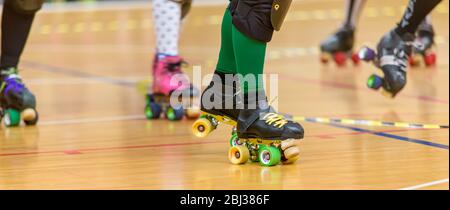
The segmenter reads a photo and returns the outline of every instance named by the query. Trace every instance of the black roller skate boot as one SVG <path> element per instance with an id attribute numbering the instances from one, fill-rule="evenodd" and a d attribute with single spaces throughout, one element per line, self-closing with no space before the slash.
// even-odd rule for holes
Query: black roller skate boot
<path id="1" fill-rule="evenodd" d="M 192 129 L 193 133 L 198 137 L 206 137 L 211 132 L 216 129 L 219 124 L 223 123 L 233 126 L 232 137 L 230 140 L 230 144 L 234 144 L 237 138 L 236 129 L 235 129 L 237 118 L 239 114 L 241 101 L 239 99 L 238 84 L 234 80 L 233 74 L 226 75 L 221 73 L 216 73 L 208 87 L 203 92 L 201 98 L 201 114 L 199 119 L 194 122 Z"/>
<path id="2" fill-rule="evenodd" d="M 362 60 L 369 61 L 373 61 L 376 67 L 382 70 L 384 75 L 383 77 L 373 74 L 369 78 L 367 82 L 367 86 L 372 89 L 377 90 L 381 89 L 383 95 L 393 98 L 404 88 L 407 82 L 406 73 L 408 60 L 411 53 L 414 39 L 414 35 L 410 33 L 406 33 L 401 37 L 393 30 L 384 35 L 378 44 L 377 49 L 377 53 L 373 50 L 367 47 L 362 48 L 358 55 Z"/>
<path id="3" fill-rule="evenodd" d="M 435 66 L 437 58 L 434 48 L 435 45 L 434 40 L 435 33 L 432 25 L 424 21 L 419 25 L 416 35 L 416 38 L 414 46 L 411 57 L 410 56 L 409 62 L 411 66 L 416 66 L 420 65 L 423 61 L 426 66 Z"/>
<path id="4" fill-rule="evenodd" d="M 4 124 L 8 127 L 14 126 L 18 126 L 22 118 L 26 125 L 35 125 L 38 120 L 38 114 L 36 110 L 36 101 L 35 97 L 25 86 L 20 77 L 16 68 L 10 68 L 1 70 L 0 77 L 1 84 L 0 89 L 0 94 L 1 116 L 3 119 Z"/>
<path id="5" fill-rule="evenodd" d="M 321 54 L 321 62 L 325 64 L 332 60 L 339 66 L 345 65 L 347 59 L 351 59 L 355 65 L 359 63 L 359 59 L 357 55 L 353 52 L 354 40 L 354 29 L 348 26 L 344 26 L 335 33 L 322 42 L 320 46 Z"/>
<path id="6" fill-rule="evenodd" d="M 300 124 L 291 120 L 287 119 L 282 115 L 277 113 L 267 104 L 267 100 L 263 91 L 254 94 L 250 93 L 244 96 L 244 109 L 241 110 L 237 119 L 237 128 L 238 140 L 236 145 L 232 145 L 229 151 L 229 159 L 232 164 L 241 164 L 246 163 L 249 158 L 252 161 L 259 161 L 264 166 L 272 166 L 276 165 L 281 161 L 284 163 L 291 163 L 296 161 L 299 157 L 299 149 L 296 143 L 296 140 L 302 139 L 304 135 L 304 130 Z"/>

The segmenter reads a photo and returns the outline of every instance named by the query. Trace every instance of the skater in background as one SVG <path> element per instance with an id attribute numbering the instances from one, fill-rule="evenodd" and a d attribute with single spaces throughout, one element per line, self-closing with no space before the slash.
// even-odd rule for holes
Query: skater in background
<path id="1" fill-rule="evenodd" d="M 20 124 L 21 117 L 27 125 L 33 125 L 37 123 L 38 119 L 36 108 L 36 101 L 35 97 L 25 85 L 19 75 L 18 66 L 20 58 L 25 46 L 36 13 L 42 6 L 44 0 L 5 0 L 3 5 L 2 24 L 1 52 L 0 77 L 1 81 L 0 92 L 0 96 L 1 114 L 4 119 L 6 126 L 15 126 Z"/>
<path id="2" fill-rule="evenodd" d="M 355 40 L 355 31 L 362 11 L 367 0 L 345 0 L 345 17 L 341 25 L 336 32 L 323 41 L 320 45 L 321 54 L 321 62 L 326 63 L 332 59 L 336 64 L 340 66 L 346 63 L 347 58 L 351 58 L 356 65 L 359 61 L 358 56 L 353 51 Z M 411 65 L 419 65 L 421 60 L 420 58 L 423 57 L 424 61 L 427 66 L 434 65 L 436 61 L 436 57 L 435 53 L 431 51 L 431 49 L 434 43 L 434 30 L 431 21 L 431 17 L 429 14 L 426 19 L 421 22 L 416 32 L 417 40 L 423 46 L 414 49 L 413 54 L 414 54 L 409 61 Z"/>
<path id="3" fill-rule="evenodd" d="M 417 30 L 421 28 L 421 24 L 429 14 L 442 0 L 410 0 L 402 18 L 396 26 L 382 37 L 377 46 L 377 56 L 373 51 L 369 50 L 361 51 L 360 56 L 365 60 L 369 60 L 374 59 L 376 64 L 382 71 L 384 75 L 383 77 L 372 75 L 367 82 L 368 86 L 373 89 L 381 89 L 385 95 L 393 98 L 404 88 L 407 82 L 407 76 L 406 78 L 408 60 L 412 53 Z"/>
<path id="4" fill-rule="evenodd" d="M 145 112 L 148 119 L 158 119 L 163 111 L 167 119 L 172 120 L 181 120 L 184 114 L 189 118 L 197 118 L 199 114 L 191 110 L 186 110 L 182 107 L 175 107 L 168 104 L 169 98 L 174 91 L 188 91 L 188 94 L 195 98 L 200 92 L 187 81 L 180 84 L 170 84 L 171 79 L 175 76 L 180 77 L 185 76 L 182 70 L 182 66 L 185 62 L 179 54 L 179 39 L 182 20 L 188 14 L 193 0 L 152 0 L 152 6 L 156 37 L 156 52 L 153 63 L 152 72 L 153 80 L 151 89 L 151 93 L 147 95 L 147 103 Z"/>

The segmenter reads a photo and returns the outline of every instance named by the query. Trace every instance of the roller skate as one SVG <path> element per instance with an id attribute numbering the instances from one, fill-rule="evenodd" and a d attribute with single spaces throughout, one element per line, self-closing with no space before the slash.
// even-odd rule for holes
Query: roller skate
<path id="1" fill-rule="evenodd" d="M 201 111 L 191 108 L 192 100 L 199 95 L 199 90 L 190 83 L 188 77 L 183 73 L 181 69 L 184 62 L 179 56 L 168 56 L 158 60 L 156 56 L 153 68 L 153 76 L 152 93 L 146 94 L 146 105 L 145 112 L 147 119 L 159 119 L 163 112 L 164 115 L 168 120 L 175 121 L 181 120 L 185 116 L 189 119 L 193 119 L 198 117 Z"/>
<path id="2" fill-rule="evenodd" d="M 20 77 L 16 68 L 9 68 L 1 71 L 0 76 L 1 81 L 0 92 L 0 115 L 6 127 L 11 127 L 20 125 L 21 119 L 23 120 L 26 125 L 35 125 L 38 121 L 38 113 L 36 109 L 36 101 L 35 97 L 25 86 Z"/>
<path id="3" fill-rule="evenodd" d="M 321 54 L 321 62 L 325 64 L 332 60 L 339 66 L 345 65 L 347 59 L 351 59 L 354 65 L 359 64 L 359 57 L 353 52 L 354 38 L 354 30 L 349 27 L 342 27 L 342 28 L 322 42 L 320 46 Z"/>
<path id="4" fill-rule="evenodd" d="M 417 38 L 416 38 L 414 47 L 411 56 L 409 60 L 409 64 L 414 67 L 415 66 L 419 66 L 423 61 L 426 67 L 436 65 L 436 54 L 434 50 L 434 35 L 435 35 L 433 27 L 431 24 L 426 23 L 424 20 L 419 26 L 416 34 Z"/>
<path id="5" fill-rule="evenodd" d="M 375 64 L 375 66 L 383 71 L 384 77 L 374 74 L 369 77 L 367 82 L 367 86 L 372 89 L 377 90 L 381 89 L 383 94 L 388 97 L 394 98 L 404 87 L 407 81 L 406 75 L 408 58 L 410 56 L 412 49 L 412 43 L 414 39 L 414 35 L 409 33 L 406 34 L 401 37 L 393 30 L 383 36 L 377 47 L 378 54 L 373 50 L 367 47 L 362 48 L 359 53 L 360 60 L 371 61 Z"/>
<path id="6" fill-rule="evenodd" d="M 212 81 L 202 94 L 201 101 L 201 116 L 194 123 L 192 127 L 192 131 L 194 135 L 201 138 L 205 137 L 217 128 L 221 124 L 226 124 L 232 126 L 232 131 L 230 141 L 230 145 L 235 145 L 237 140 L 236 123 L 239 112 L 239 105 L 241 103 L 238 97 L 238 90 L 235 83 L 226 85 L 223 81 L 225 81 L 225 75 L 215 74 Z"/>
<path id="7" fill-rule="evenodd" d="M 244 109 L 240 110 L 237 120 L 237 140 L 231 144 L 228 154 L 229 161 L 233 164 L 243 164 L 250 160 L 253 162 L 258 162 L 263 166 L 275 166 L 281 162 L 287 164 L 295 162 L 299 157 L 300 151 L 296 143 L 300 139 L 304 137 L 304 131 L 301 125 L 293 121 L 287 119 L 282 115 L 275 112 L 271 107 L 267 105 L 267 99 L 259 100 L 255 98 L 248 97 L 247 102 Z M 249 108 L 249 104 L 257 104 L 255 109 Z"/>

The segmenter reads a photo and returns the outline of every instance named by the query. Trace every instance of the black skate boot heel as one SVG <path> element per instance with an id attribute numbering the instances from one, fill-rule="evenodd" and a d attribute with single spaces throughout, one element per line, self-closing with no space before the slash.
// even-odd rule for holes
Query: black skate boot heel
<path id="1" fill-rule="evenodd" d="M 416 38 L 412 54 L 409 60 L 409 64 L 413 67 L 421 65 L 422 61 L 428 67 L 436 65 L 437 56 L 434 49 L 435 44 L 434 41 L 435 32 L 434 31 L 433 26 L 425 21 L 423 21 L 419 26 L 416 34 L 417 38 Z"/>
<path id="2" fill-rule="evenodd" d="M 230 140 L 230 145 L 236 144 L 237 134 L 235 130 L 237 118 L 239 114 L 239 107 L 238 92 L 235 84 L 230 85 L 224 84 L 224 75 L 219 76 L 216 74 L 210 84 L 202 94 L 201 101 L 201 112 L 200 118 L 196 120 L 192 126 L 192 131 L 195 136 L 200 137 L 206 137 L 210 133 L 217 128 L 219 124 L 226 124 L 232 126 L 232 136 Z"/>
<path id="3" fill-rule="evenodd" d="M 378 54 L 373 50 L 367 47 L 361 49 L 358 54 L 362 61 L 372 61 L 376 67 L 382 70 L 384 76 L 380 76 L 373 74 L 367 79 L 367 86 L 372 89 L 377 90 L 381 90 L 382 94 L 390 98 L 393 98 L 403 89 L 407 82 L 406 75 L 408 59 L 411 54 L 412 48 L 412 43 L 414 39 L 414 35 L 406 33 L 402 38 L 394 31 L 390 31 L 382 37 L 377 47 Z"/>
<path id="4" fill-rule="evenodd" d="M 10 69 L 1 70 L 0 104 L 1 106 L 0 113 L 2 118 L 5 126 L 9 127 L 18 126 L 22 119 L 26 125 L 35 125 L 38 121 L 39 116 L 36 107 L 36 101 L 35 97 L 25 86 L 17 72 L 17 68 L 8 68 Z"/>
<path id="5" fill-rule="evenodd" d="M 344 66 L 347 59 L 351 59 L 356 66 L 359 62 L 359 57 L 353 52 L 354 38 L 354 30 L 349 27 L 343 27 L 337 31 L 337 32 L 330 36 L 324 41 L 321 43 L 320 48 L 321 54 L 320 59 L 323 64 L 327 64 L 329 61 L 333 61 L 339 66 Z"/>
<path id="6" fill-rule="evenodd" d="M 238 139 L 237 144 L 230 148 L 228 156 L 231 163 L 236 164 L 241 164 L 246 163 L 249 159 L 254 162 L 259 162 L 264 166 L 274 166 L 281 162 L 286 163 L 294 163 L 299 157 L 299 149 L 296 143 L 298 139 L 302 139 L 304 135 L 304 131 L 301 125 L 295 122 L 285 119 L 284 116 L 274 112 L 267 104 L 266 99 L 255 102 L 255 99 L 246 99 L 246 108 L 240 111 L 237 123 L 237 127 Z M 249 109 L 249 101 L 257 106 L 253 109 Z"/>

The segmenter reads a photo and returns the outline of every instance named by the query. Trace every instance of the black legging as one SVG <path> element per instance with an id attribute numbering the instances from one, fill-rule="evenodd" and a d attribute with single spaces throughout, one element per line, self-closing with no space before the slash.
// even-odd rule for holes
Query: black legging
<path id="1" fill-rule="evenodd" d="M 394 30 L 400 35 L 401 35 L 407 32 L 410 33 L 414 34 L 419 25 L 426 17 L 441 1 L 442 0 L 410 0 L 408 4 L 408 6 L 401 20 L 398 24 L 397 28 Z"/>
<path id="2" fill-rule="evenodd" d="M 34 18 L 35 14 L 22 14 L 18 13 L 10 6 L 5 2 L 3 6 L 2 23 L 2 33 L 1 46 L 0 71 L 12 67 L 17 67 L 21 55 L 25 46 Z"/>

